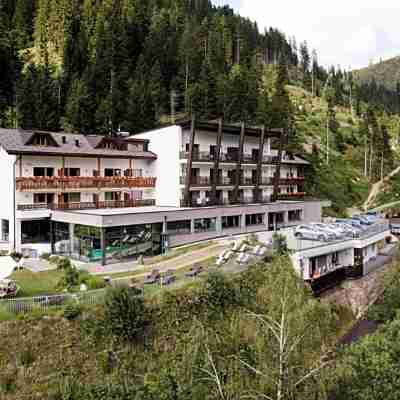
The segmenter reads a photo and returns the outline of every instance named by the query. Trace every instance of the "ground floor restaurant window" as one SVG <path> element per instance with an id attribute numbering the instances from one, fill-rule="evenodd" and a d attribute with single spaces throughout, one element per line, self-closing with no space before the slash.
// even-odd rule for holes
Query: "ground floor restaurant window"
<path id="1" fill-rule="evenodd" d="M 212 232 L 216 231 L 216 218 L 204 218 L 202 219 L 197 219 L 194 221 L 195 229 L 195 233 L 208 232 Z"/>
<path id="2" fill-rule="evenodd" d="M 173 235 L 191 234 L 191 221 L 189 220 L 184 220 L 182 221 L 175 221 L 167 222 L 167 228 L 168 234 Z"/>
<path id="3" fill-rule="evenodd" d="M 223 229 L 236 228 L 240 228 L 241 220 L 241 216 L 237 215 L 239 216 L 226 216 L 222 217 L 222 227 Z"/>
<path id="4" fill-rule="evenodd" d="M 22 221 L 21 224 L 21 238 L 22 244 L 39 243 L 50 243 L 50 223 L 48 219 L 44 220 Z"/>
<path id="5" fill-rule="evenodd" d="M 53 222 L 54 250 L 56 254 L 65 255 L 70 255 L 71 251 L 70 238 L 69 228 L 69 224 L 60 222 Z"/>
<path id="6" fill-rule="evenodd" d="M 265 214 L 252 214 L 250 215 L 246 215 L 246 226 L 252 226 L 263 225 L 264 223 Z"/>

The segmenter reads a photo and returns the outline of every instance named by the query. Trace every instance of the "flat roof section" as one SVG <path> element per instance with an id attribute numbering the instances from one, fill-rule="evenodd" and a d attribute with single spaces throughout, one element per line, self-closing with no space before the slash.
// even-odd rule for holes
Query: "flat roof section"
<path id="1" fill-rule="evenodd" d="M 189 208 L 185 208 L 162 206 L 148 206 L 144 207 L 119 208 L 99 209 L 77 210 L 66 211 L 75 214 L 93 215 L 100 216 L 108 216 L 123 215 L 140 214 L 153 213 L 175 211 L 182 211 L 191 209 Z"/>

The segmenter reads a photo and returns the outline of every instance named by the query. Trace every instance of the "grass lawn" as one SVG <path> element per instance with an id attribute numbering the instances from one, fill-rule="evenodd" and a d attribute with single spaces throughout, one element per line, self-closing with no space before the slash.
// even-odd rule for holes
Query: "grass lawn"
<path id="1" fill-rule="evenodd" d="M 56 285 L 63 275 L 63 271 L 51 271 L 39 272 L 35 273 L 28 270 L 24 270 L 15 272 L 11 275 L 11 279 L 15 280 L 19 286 L 20 290 L 17 297 L 27 297 L 47 294 L 51 294 L 57 292 Z"/>

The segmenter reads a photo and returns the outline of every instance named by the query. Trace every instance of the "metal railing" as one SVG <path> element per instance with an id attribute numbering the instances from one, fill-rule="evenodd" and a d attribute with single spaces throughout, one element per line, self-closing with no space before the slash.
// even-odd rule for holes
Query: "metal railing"
<path id="1" fill-rule="evenodd" d="M 98 289 L 100 290 L 72 293 L 66 293 L 51 295 L 45 295 L 27 298 L 18 298 L 4 299 L 0 300 L 0 308 L 8 312 L 16 314 L 33 312 L 34 310 L 45 311 L 49 309 L 55 309 L 53 310 L 61 309 L 67 305 L 70 304 L 93 305 L 102 304 L 104 300 L 106 289 Z"/>
<path id="2" fill-rule="evenodd" d="M 59 203 L 58 204 L 52 203 L 20 204 L 16 207 L 20 211 L 28 211 L 44 209 L 53 210 L 75 210 L 96 209 L 119 208 L 130 208 L 150 206 L 155 206 L 155 200 L 150 199 L 148 200 L 138 200 L 116 201 L 83 202 L 79 202 Z"/>
<path id="3" fill-rule="evenodd" d="M 16 188 L 18 191 L 39 190 L 54 190 L 77 189 L 90 189 L 113 188 L 154 188 L 156 184 L 156 177 L 23 177 L 21 178 L 16 178 Z"/>

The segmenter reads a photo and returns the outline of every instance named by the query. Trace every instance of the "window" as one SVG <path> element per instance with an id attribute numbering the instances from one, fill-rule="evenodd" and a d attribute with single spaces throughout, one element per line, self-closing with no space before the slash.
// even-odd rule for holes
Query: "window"
<path id="1" fill-rule="evenodd" d="M 190 234 L 191 230 L 191 221 L 189 220 L 186 220 L 182 221 L 175 221 L 167 222 L 167 230 L 170 235 Z"/>
<path id="2" fill-rule="evenodd" d="M 288 218 L 289 222 L 297 222 L 302 220 L 302 210 L 293 210 L 288 212 Z"/>
<path id="3" fill-rule="evenodd" d="M 34 199 L 34 204 L 52 204 L 54 201 L 54 194 L 48 193 L 35 193 L 33 197 Z"/>
<path id="4" fill-rule="evenodd" d="M 81 199 L 81 194 L 79 193 L 68 193 L 68 202 L 73 203 L 79 203 Z"/>
<path id="5" fill-rule="evenodd" d="M 79 177 L 80 175 L 80 168 L 66 168 L 62 171 L 64 171 L 64 176 L 69 177 Z"/>
<path id="6" fill-rule="evenodd" d="M 246 226 L 253 226 L 262 225 L 264 224 L 265 214 L 252 214 L 250 215 L 246 215 Z"/>
<path id="7" fill-rule="evenodd" d="M 34 167 L 33 170 L 33 176 L 36 177 L 53 177 L 54 175 L 54 168 L 36 167 Z"/>
<path id="8" fill-rule="evenodd" d="M 236 228 L 240 228 L 241 221 L 241 217 L 239 215 L 237 216 L 223 216 L 222 219 L 222 227 L 223 229 Z"/>
<path id="9" fill-rule="evenodd" d="M 212 232 L 216 231 L 216 218 L 204 218 L 202 219 L 197 219 L 194 221 L 195 229 L 195 233 L 208 232 Z"/>
<path id="10" fill-rule="evenodd" d="M 115 169 L 107 168 L 105 169 L 104 170 L 104 176 L 107 177 L 120 177 L 122 174 L 122 170 L 120 169 Z"/>
<path id="11" fill-rule="evenodd" d="M 120 201 L 121 199 L 121 193 L 119 192 L 106 192 L 105 195 L 105 200 L 108 201 Z"/>

